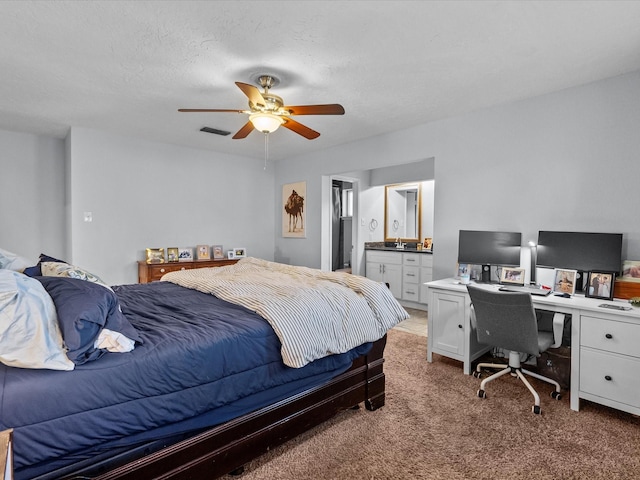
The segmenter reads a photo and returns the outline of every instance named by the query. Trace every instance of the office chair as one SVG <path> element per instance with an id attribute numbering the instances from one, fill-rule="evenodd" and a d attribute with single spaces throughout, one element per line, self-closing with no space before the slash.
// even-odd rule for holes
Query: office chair
<path id="1" fill-rule="evenodd" d="M 477 378 L 481 378 L 481 368 L 498 368 L 502 370 L 481 381 L 477 395 L 481 398 L 486 398 L 485 388 L 488 383 L 508 373 L 520 379 L 534 396 L 533 414 L 541 414 L 539 395 L 526 378 L 525 374 L 553 385 L 556 389 L 550 394 L 554 398 L 560 400 L 560 385 L 553 380 L 522 368 L 520 359 L 521 353 L 538 357 L 554 343 L 553 332 L 538 331 L 537 320 L 530 293 L 522 292 L 505 292 L 489 290 L 468 284 L 467 288 L 472 302 L 472 324 L 476 329 L 478 342 L 484 344 L 509 350 L 509 363 L 507 367 L 503 364 L 479 363 L 473 375 Z"/>

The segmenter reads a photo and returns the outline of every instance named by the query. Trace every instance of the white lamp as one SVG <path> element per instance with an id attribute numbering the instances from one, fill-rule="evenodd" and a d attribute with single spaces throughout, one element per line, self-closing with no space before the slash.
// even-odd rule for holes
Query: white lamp
<path id="1" fill-rule="evenodd" d="M 280 125 L 284 124 L 284 120 L 279 116 L 269 113 L 254 113 L 249 116 L 250 120 L 254 126 L 257 130 L 263 133 L 272 133 L 278 129 Z"/>

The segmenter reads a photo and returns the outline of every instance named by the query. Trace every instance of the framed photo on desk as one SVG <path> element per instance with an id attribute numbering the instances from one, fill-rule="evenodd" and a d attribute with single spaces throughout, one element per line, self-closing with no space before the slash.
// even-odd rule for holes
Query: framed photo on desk
<path id="1" fill-rule="evenodd" d="M 520 285 L 524 285 L 525 273 L 525 269 L 521 268 L 502 267 L 500 279 L 500 283 L 505 284 Z"/>
<path id="2" fill-rule="evenodd" d="M 554 274 L 554 286 L 553 291 L 559 293 L 567 293 L 571 295 L 575 295 L 576 288 L 577 270 L 559 269 L 555 269 Z"/>
<path id="3" fill-rule="evenodd" d="M 592 271 L 588 273 L 587 282 L 587 287 L 585 291 L 585 296 L 587 297 L 608 300 L 613 300 L 615 273 Z"/>

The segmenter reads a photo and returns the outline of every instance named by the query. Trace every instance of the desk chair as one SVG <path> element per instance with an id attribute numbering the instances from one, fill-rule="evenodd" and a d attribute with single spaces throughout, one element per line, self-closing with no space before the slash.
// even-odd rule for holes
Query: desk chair
<path id="1" fill-rule="evenodd" d="M 483 380 L 477 393 L 479 398 L 486 398 L 485 388 L 488 383 L 508 373 L 520 379 L 534 396 L 533 414 L 541 414 L 539 395 L 526 378 L 525 374 L 556 386 L 551 395 L 554 399 L 560 399 L 560 386 L 556 381 L 525 369 L 521 368 L 520 353 L 538 356 L 554 343 L 553 332 L 538 332 L 537 320 L 530 293 L 522 292 L 504 292 L 487 290 L 473 285 L 466 286 L 472 302 L 472 324 L 476 329 L 478 342 L 491 346 L 509 350 L 509 363 L 506 369 L 504 364 L 479 363 L 473 376 L 481 378 L 481 368 L 500 368 L 500 371 Z"/>

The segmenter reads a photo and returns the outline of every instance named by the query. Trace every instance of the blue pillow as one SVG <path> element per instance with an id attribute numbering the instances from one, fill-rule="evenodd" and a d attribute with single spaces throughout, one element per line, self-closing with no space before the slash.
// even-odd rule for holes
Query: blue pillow
<path id="1" fill-rule="evenodd" d="M 98 284 L 68 277 L 35 277 L 42 284 L 53 300 L 56 307 L 60 329 L 66 346 L 68 350 L 67 355 L 69 359 L 78 365 L 94 360 L 103 355 L 106 351 L 94 348 L 94 343 L 103 327 L 118 332 L 132 340 L 142 343 L 138 333 L 121 311 L 118 298 L 113 291 Z"/>
<path id="2" fill-rule="evenodd" d="M 34 266 L 25 268 L 23 272 L 26 275 L 31 277 L 40 276 L 42 275 L 41 267 L 41 263 L 46 262 L 53 262 L 68 263 L 66 262 L 55 258 L 41 253 L 40 255 L 38 264 Z"/>

